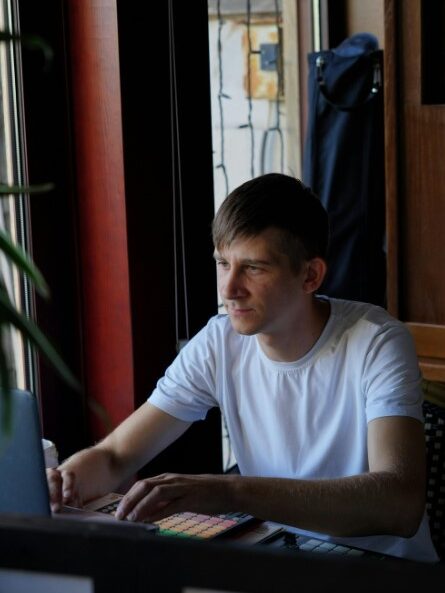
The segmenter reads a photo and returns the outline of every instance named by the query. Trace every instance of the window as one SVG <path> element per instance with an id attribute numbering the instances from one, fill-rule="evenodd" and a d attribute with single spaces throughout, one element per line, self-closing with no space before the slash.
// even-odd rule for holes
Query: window
<path id="1" fill-rule="evenodd" d="M 209 37 L 215 203 L 216 208 L 230 191 L 244 181 L 266 172 L 281 172 L 296 176 L 301 175 L 298 74 L 297 26 L 296 4 L 288 0 L 260 0 L 249 2 L 242 0 L 209 0 Z"/>
<path id="2" fill-rule="evenodd" d="M 5 41 L 0 43 L 0 145 L 4 148 L 0 153 L 0 184 L 10 186 L 22 185 L 26 183 L 26 164 L 24 154 L 23 124 L 20 59 L 20 46 L 17 42 Z M 3 337 L 8 351 L 13 385 L 34 390 L 32 367 L 32 353 L 24 343 L 20 334 L 12 328 Z M 27 248 L 26 232 L 27 202 L 24 193 L 14 196 L 3 196 L 0 202 L 0 227 L 10 235 L 15 243 Z M 18 308 L 30 315 L 31 307 L 31 295 L 28 282 L 20 278 L 16 271 L 2 255 L 0 259 L 0 278 L 7 288 L 9 296 Z M 0 0 L 0 30 L 6 32 L 17 31 L 16 6 L 11 0 Z"/>

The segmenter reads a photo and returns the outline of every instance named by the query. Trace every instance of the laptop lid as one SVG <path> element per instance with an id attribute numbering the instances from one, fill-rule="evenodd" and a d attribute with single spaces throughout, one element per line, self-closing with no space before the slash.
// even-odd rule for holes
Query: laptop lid
<path id="1" fill-rule="evenodd" d="M 0 434 L 0 513 L 17 513 L 50 516 L 49 496 L 46 476 L 38 407 L 36 399 L 29 391 L 19 390 L 13 390 L 11 394 L 12 400 L 12 429 L 10 435 Z M 5 412 L 0 401 L 0 420 Z"/>
<path id="2" fill-rule="evenodd" d="M 113 522 L 117 524 L 117 520 L 111 515 L 102 512 L 64 507 L 63 512 L 52 515 L 50 510 L 48 486 L 47 482 L 39 412 L 36 398 L 29 391 L 19 390 L 12 390 L 12 410 L 13 416 L 11 433 L 7 435 L 0 433 L 0 514 L 9 513 L 29 515 L 51 516 L 63 519 L 84 520 Z M 123 525 L 138 526 L 140 530 L 155 532 L 159 530 L 156 525 L 145 523 L 118 522 Z M 4 411 L 0 400 L 0 423 Z"/>

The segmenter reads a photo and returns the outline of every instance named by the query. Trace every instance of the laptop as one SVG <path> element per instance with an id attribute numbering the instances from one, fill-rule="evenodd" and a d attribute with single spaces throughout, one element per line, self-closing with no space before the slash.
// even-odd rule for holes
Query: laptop
<path id="1" fill-rule="evenodd" d="M 0 513 L 7 513 L 44 516 L 65 519 L 96 521 L 116 521 L 113 517 L 106 513 L 88 509 L 81 509 L 66 507 L 59 513 L 51 514 L 42 439 L 38 406 L 36 399 L 33 394 L 25 390 L 12 390 L 11 394 L 12 402 L 12 420 L 10 433 L 0 432 Z M 158 531 L 158 526 L 148 523 L 138 524 L 148 531 Z M 0 403 L 0 423 L 3 421 L 4 407 Z M 137 525 L 130 522 L 119 522 L 123 525 Z"/>
<path id="2" fill-rule="evenodd" d="M 0 513 L 20 513 L 45 516 L 51 516 L 48 488 L 46 480 L 44 457 L 42 445 L 38 411 L 36 399 L 29 391 L 13 390 L 11 394 L 12 421 L 10 433 L 0 432 Z M 0 422 L 2 427 L 5 412 L 4 406 L 0 405 Z"/>

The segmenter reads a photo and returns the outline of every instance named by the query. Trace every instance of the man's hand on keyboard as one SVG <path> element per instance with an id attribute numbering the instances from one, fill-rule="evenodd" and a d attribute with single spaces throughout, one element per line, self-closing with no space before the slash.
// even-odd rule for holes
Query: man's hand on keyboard
<path id="1" fill-rule="evenodd" d="M 216 513 L 234 510 L 230 494 L 232 490 L 231 485 L 237 476 L 221 475 L 206 475 L 164 474 L 136 482 L 120 502 L 116 512 L 116 518 L 134 521 L 145 520 L 152 522 L 182 511 L 193 511 L 205 513 Z"/>
<path id="2" fill-rule="evenodd" d="M 77 507 L 83 506 L 76 488 L 75 475 L 73 472 L 51 468 L 46 470 L 47 474 L 47 478 L 50 497 L 51 509 L 54 512 L 59 512 L 64 504 Z"/>

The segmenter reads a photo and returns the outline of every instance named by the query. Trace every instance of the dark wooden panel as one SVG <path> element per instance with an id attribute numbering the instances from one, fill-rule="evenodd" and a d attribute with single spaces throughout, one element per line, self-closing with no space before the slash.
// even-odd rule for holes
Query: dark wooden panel
<path id="1" fill-rule="evenodd" d="M 397 47 L 396 42 L 397 20 L 395 0 L 385 0 L 384 7 L 384 130 L 385 156 L 386 233 L 387 247 L 387 309 L 393 315 L 398 317 L 399 305 L 399 272 L 398 265 L 399 249 L 398 242 L 399 238 L 398 219 L 398 167 L 397 163 L 398 155 L 397 94 Z"/>
<path id="2" fill-rule="evenodd" d="M 445 277 L 442 272 L 445 268 L 445 250 L 440 247 L 445 223 L 445 169 L 442 164 L 445 151 L 445 106 L 422 105 L 421 88 L 422 73 L 421 68 L 421 3 L 417 0 L 407 0 L 400 5 L 401 42 L 399 47 L 401 78 L 400 109 L 401 119 L 399 189 L 401 198 L 399 202 L 399 245 L 400 249 L 399 272 L 400 316 L 407 321 L 426 323 L 445 324 Z"/>
<path id="3" fill-rule="evenodd" d="M 405 0 L 402 2 L 397 2 L 398 11 L 397 13 L 399 37 L 398 41 L 399 75 L 401 79 L 401 93 L 399 99 L 401 104 L 412 103 L 416 105 L 420 105 L 421 95 L 421 88 L 420 84 L 421 76 L 421 5 L 420 0 Z"/>
<path id="4" fill-rule="evenodd" d="M 445 325 L 409 323 L 408 321 L 407 325 L 411 332 L 416 343 L 419 354 L 426 357 L 433 358 L 440 358 L 445 359 Z"/>
<path id="5" fill-rule="evenodd" d="M 406 105 L 404 111 L 405 142 L 403 147 L 404 199 L 402 210 L 401 249 L 403 256 L 401 260 L 401 290 L 404 302 L 401 312 L 404 318 L 411 321 L 445 324 L 445 250 L 441 246 L 445 225 L 445 168 L 442 161 L 445 150 L 445 107 Z"/>
<path id="6" fill-rule="evenodd" d="M 416 346 L 422 373 L 426 380 L 445 382 L 445 326 L 430 324 L 406 323 L 413 336 Z"/>
<path id="7" fill-rule="evenodd" d="M 422 103 L 422 54 L 422 41 L 438 28 L 430 31 L 427 23 L 422 23 L 422 2 L 418 0 L 385 0 L 385 105 L 387 221 L 388 253 L 388 299 L 390 311 L 406 322 L 413 335 L 424 379 L 445 382 L 445 251 L 442 247 L 443 230 L 445 226 L 445 169 L 442 164 L 445 151 L 445 106 Z"/>

